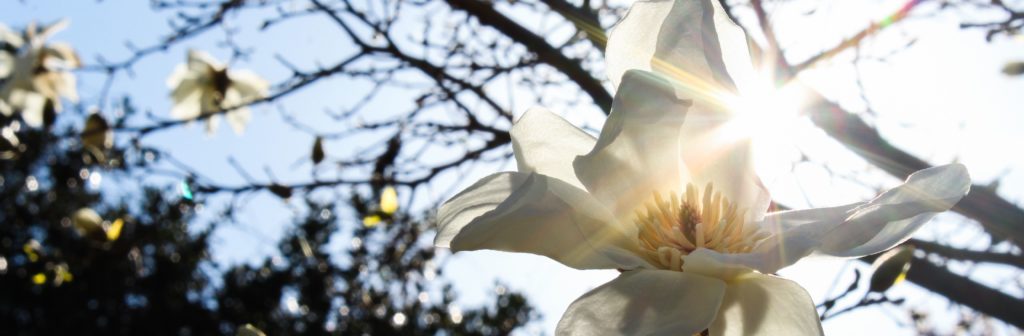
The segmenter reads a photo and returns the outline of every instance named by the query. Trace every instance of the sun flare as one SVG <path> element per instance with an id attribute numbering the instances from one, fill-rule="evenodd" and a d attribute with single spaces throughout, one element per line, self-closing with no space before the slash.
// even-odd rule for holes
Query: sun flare
<path id="1" fill-rule="evenodd" d="M 740 95 L 733 97 L 726 102 L 726 106 L 734 115 L 733 120 L 726 124 L 724 132 L 728 137 L 737 139 L 748 138 L 758 142 L 783 142 L 787 139 L 792 137 L 793 129 L 802 113 L 806 98 L 799 84 L 792 82 L 780 87 L 776 87 L 767 80 L 761 80 Z"/>

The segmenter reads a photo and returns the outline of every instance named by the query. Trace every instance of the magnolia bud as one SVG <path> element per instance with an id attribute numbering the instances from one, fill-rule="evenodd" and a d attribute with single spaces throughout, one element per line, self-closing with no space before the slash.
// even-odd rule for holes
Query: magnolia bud
<path id="1" fill-rule="evenodd" d="M 322 138 L 318 136 L 315 140 L 312 150 L 311 157 L 314 165 L 321 163 L 325 157 L 325 154 L 322 143 Z"/>
<path id="2" fill-rule="evenodd" d="M 290 187 L 281 185 L 275 183 L 270 186 L 269 189 L 272 193 L 279 197 L 283 199 L 289 199 L 292 195 L 292 190 Z"/>
<path id="3" fill-rule="evenodd" d="M 888 251 L 875 260 L 872 266 L 873 272 L 870 281 L 869 291 L 881 293 L 887 290 L 894 285 L 904 280 L 907 272 L 910 268 L 913 257 L 914 247 L 905 245 L 893 249 Z"/>

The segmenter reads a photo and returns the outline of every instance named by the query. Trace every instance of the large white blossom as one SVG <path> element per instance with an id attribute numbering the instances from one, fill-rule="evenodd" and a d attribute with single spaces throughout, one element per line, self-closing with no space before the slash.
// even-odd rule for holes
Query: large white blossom
<path id="1" fill-rule="evenodd" d="M 236 133 L 241 133 L 251 117 L 251 112 L 247 105 L 268 95 L 269 83 L 252 71 L 229 69 L 204 51 L 189 50 L 186 63 L 178 66 L 167 80 L 167 84 L 172 90 L 173 107 L 171 111 L 172 117 L 182 120 L 193 120 L 205 114 L 217 113 L 206 118 L 206 128 L 208 133 L 214 132 L 219 124 L 219 113 L 225 109 L 230 109 L 224 113 L 229 124 Z"/>
<path id="2" fill-rule="evenodd" d="M 870 200 L 838 207 L 767 213 L 770 197 L 752 168 L 749 140 L 722 137 L 719 131 L 733 119 L 726 100 L 743 90 L 744 72 L 752 71 L 745 37 L 714 0 L 637 1 L 609 37 L 607 55 L 609 76 L 617 89 L 612 111 L 597 139 L 543 108 L 532 108 L 516 121 L 511 132 L 518 172 L 498 172 L 479 181 L 445 203 L 437 213 L 438 231 L 434 244 L 458 252 L 484 249 L 539 254 L 576 269 L 618 269 L 620 276 L 580 297 L 568 307 L 555 332 L 560 335 L 688 335 L 706 331 L 713 335 L 820 335 L 822 331 L 815 307 L 806 291 L 795 283 L 771 274 L 812 253 L 852 258 L 884 251 L 905 241 L 934 214 L 947 210 L 967 193 L 971 182 L 964 166 L 953 164 L 918 171 L 903 183 Z"/>
<path id="3" fill-rule="evenodd" d="M 0 27 L 0 38 L 5 50 L 0 52 L 0 80 L 4 81 L 0 89 L 0 113 L 9 116 L 18 111 L 27 124 L 37 127 L 43 124 L 44 114 L 49 106 L 54 114 L 62 110 L 61 97 L 73 102 L 78 100 L 75 76 L 70 71 L 81 66 L 80 59 L 70 45 L 61 42 L 47 43 L 48 38 L 66 27 L 68 23 L 65 19 L 48 26 L 38 27 L 34 21 L 25 28 L 24 38 L 5 27 Z"/>

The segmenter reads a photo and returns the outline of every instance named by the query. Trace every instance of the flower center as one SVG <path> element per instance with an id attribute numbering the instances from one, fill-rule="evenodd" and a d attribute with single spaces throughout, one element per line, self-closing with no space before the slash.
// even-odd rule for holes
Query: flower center
<path id="1" fill-rule="evenodd" d="M 722 253 L 746 253 L 769 234 L 754 227 L 745 227 L 744 218 L 745 209 L 739 209 L 737 205 L 713 190 L 713 186 L 709 182 L 702 193 L 690 183 L 684 195 L 671 194 L 667 202 L 657 191 L 653 195 L 653 199 L 637 209 L 635 223 L 638 228 L 638 236 L 642 253 L 650 262 L 670 270 L 682 271 L 683 261 L 681 257 L 690 253 L 699 248 L 706 248 Z"/>

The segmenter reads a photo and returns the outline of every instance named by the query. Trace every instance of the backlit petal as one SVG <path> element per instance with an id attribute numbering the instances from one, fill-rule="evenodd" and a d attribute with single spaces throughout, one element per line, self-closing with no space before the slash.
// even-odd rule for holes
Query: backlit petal
<path id="1" fill-rule="evenodd" d="M 636 1 L 621 22 L 616 25 L 610 36 L 606 53 L 608 75 L 613 84 L 617 84 L 624 73 L 631 69 L 650 70 L 672 79 L 677 97 L 694 103 L 687 113 L 683 131 L 681 152 L 693 183 L 699 188 L 711 182 L 726 197 L 746 210 L 747 221 L 759 220 L 767 208 L 770 198 L 753 169 L 749 139 L 739 139 L 723 131 L 723 126 L 733 117 L 724 102 L 734 99 L 737 92 L 736 85 L 744 86 L 753 82 L 755 76 L 745 34 L 728 16 L 718 1 L 706 0 L 683 1 L 665 0 Z"/>
<path id="2" fill-rule="evenodd" d="M 881 252 L 907 240 L 922 225 L 935 214 L 949 209 L 965 195 L 970 186 L 970 178 L 964 166 L 959 164 L 950 164 L 919 171 L 909 176 L 906 182 L 880 195 L 871 201 L 830 208 L 790 211 L 769 214 L 759 225 L 773 234 L 750 253 L 742 254 L 722 254 L 712 251 L 696 251 L 723 264 L 738 264 L 753 268 L 765 273 L 772 273 L 795 262 L 813 252 L 844 257 L 856 257 Z"/>
<path id="3" fill-rule="evenodd" d="M 671 83 L 653 73 L 641 71 L 631 71 L 626 74 L 614 100 L 613 110 L 607 119 L 595 146 L 589 154 L 577 158 L 573 164 L 577 176 L 594 196 L 608 207 L 620 219 L 630 218 L 637 206 L 649 200 L 654 192 L 679 194 L 688 178 L 681 151 L 681 129 L 692 102 L 675 98 Z"/>
<path id="4" fill-rule="evenodd" d="M 223 69 L 223 65 L 209 54 L 205 52 L 193 49 L 188 51 L 187 58 L 187 65 L 190 71 L 198 73 L 201 73 L 209 71 L 214 71 Z"/>
<path id="5" fill-rule="evenodd" d="M 753 72 L 746 36 L 740 28 L 730 20 L 717 1 L 707 0 L 685 1 L 661 0 L 636 1 L 622 20 L 614 28 L 609 37 L 606 53 L 608 77 L 615 86 L 626 71 L 631 69 L 650 70 L 668 75 L 684 84 L 680 98 L 715 98 L 728 92 L 735 92 L 734 80 L 747 81 Z"/>
<path id="6" fill-rule="evenodd" d="M 10 97 L 10 102 L 15 108 L 21 110 L 21 116 L 27 125 L 34 127 L 41 127 L 44 122 L 44 114 L 47 98 L 44 96 L 35 92 L 16 89 L 12 93 Z"/>
<path id="7" fill-rule="evenodd" d="M 512 144 L 518 167 L 518 171 L 522 173 L 529 173 L 534 172 L 556 178 L 581 189 L 586 189 L 576 176 L 572 163 L 577 156 L 586 154 L 593 148 L 596 142 L 595 138 L 572 125 L 561 117 L 541 107 L 535 107 L 530 109 L 518 119 L 511 129 Z"/>
<path id="8" fill-rule="evenodd" d="M 0 51 L 0 79 L 3 79 L 9 76 L 12 72 L 14 68 L 15 58 L 10 54 L 4 51 Z"/>
<path id="9" fill-rule="evenodd" d="M 250 103 L 256 100 L 266 97 L 269 91 L 269 83 L 261 77 L 249 70 L 230 70 L 229 73 L 232 88 L 236 89 L 240 96 L 241 102 L 246 103 Z"/>
<path id="10" fill-rule="evenodd" d="M 450 247 L 454 252 L 486 249 L 537 254 L 549 257 L 568 266 L 580 269 L 632 269 L 649 265 L 635 254 L 636 247 L 635 232 L 630 232 L 631 227 L 619 227 L 605 209 L 585 192 L 557 179 L 537 174 L 506 172 L 492 175 L 483 179 L 446 202 L 438 212 L 438 233 L 435 239 L 435 246 Z"/>
<path id="11" fill-rule="evenodd" d="M 857 257 L 885 251 L 907 240 L 922 225 L 937 213 L 948 210 L 970 191 L 971 180 L 965 166 L 957 163 L 918 171 L 910 176 L 904 184 L 885 192 L 857 210 L 841 225 L 825 237 L 819 250 L 823 253 L 839 256 Z"/>
<path id="12" fill-rule="evenodd" d="M 714 336 L 801 335 L 823 335 L 823 331 L 813 302 L 805 290 L 795 282 L 772 276 L 755 273 L 750 273 L 729 283 L 725 291 L 725 295 L 718 315 L 709 329 L 710 334 Z"/>
<path id="13" fill-rule="evenodd" d="M 41 54 L 42 52 L 44 62 L 43 64 L 48 70 L 52 71 L 69 70 L 77 68 L 81 66 L 81 61 L 78 55 L 70 44 L 59 42 L 55 42 L 41 48 Z"/>
<path id="14" fill-rule="evenodd" d="M 14 49 L 18 49 L 24 44 L 24 40 L 22 38 L 20 34 L 16 33 L 7 26 L 0 22 L 0 42 L 5 43 L 11 45 Z"/>
<path id="15" fill-rule="evenodd" d="M 175 90 L 179 87 L 182 81 L 186 78 L 189 73 L 189 70 L 187 66 L 183 64 L 178 64 L 175 68 L 165 82 L 168 88 Z"/>
<path id="16" fill-rule="evenodd" d="M 233 109 L 233 110 L 226 112 L 226 118 L 228 123 L 236 134 L 242 134 L 251 118 L 251 111 L 249 107 L 242 107 Z M 243 104 L 238 91 L 234 88 L 230 88 L 226 91 L 224 105 L 229 106 L 239 106 Z"/>
<path id="17" fill-rule="evenodd" d="M 689 111 L 682 129 L 681 146 L 682 156 L 690 175 L 691 181 L 697 188 L 710 183 L 726 198 L 738 205 L 745 215 L 748 222 L 760 220 L 769 206 L 770 196 L 754 169 L 750 138 L 729 137 L 727 133 L 722 131 L 724 125 L 730 121 L 731 114 L 718 107 L 698 102 Z"/>
<path id="18" fill-rule="evenodd" d="M 689 273 L 660 270 L 638 270 L 623 273 L 617 278 L 585 294 L 570 305 L 558 324 L 556 335 L 693 335 L 707 329 L 715 317 L 723 298 L 726 285 L 720 280 Z"/>
<path id="19" fill-rule="evenodd" d="M 171 111 L 171 116 L 176 119 L 181 120 L 197 118 L 200 114 L 201 105 L 200 101 L 202 94 L 200 90 L 181 91 L 188 94 L 182 94 L 179 100 L 178 96 L 174 96 L 174 104 Z"/>

